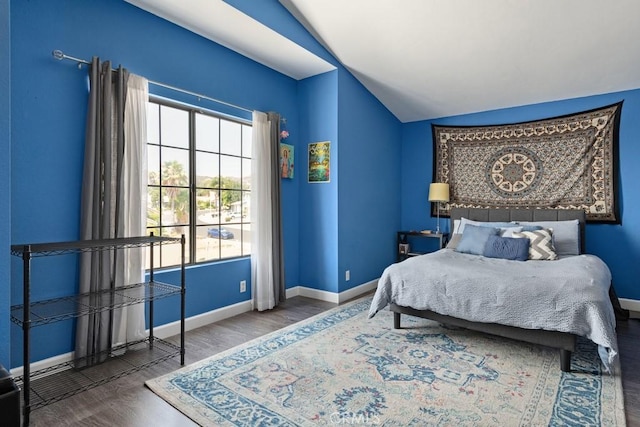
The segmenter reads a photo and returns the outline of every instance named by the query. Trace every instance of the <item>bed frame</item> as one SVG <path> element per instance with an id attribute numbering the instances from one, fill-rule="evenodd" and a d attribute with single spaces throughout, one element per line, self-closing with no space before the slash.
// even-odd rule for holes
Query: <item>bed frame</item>
<path id="1" fill-rule="evenodd" d="M 417 310 L 410 307 L 399 306 L 392 303 L 389 308 L 394 314 L 394 328 L 398 330 L 401 326 L 401 313 L 429 319 L 445 324 L 452 325 L 508 338 L 559 349 L 561 370 L 569 373 L 571 366 L 571 353 L 575 351 L 577 335 L 555 331 L 526 329 L 499 324 L 472 322 L 460 318 L 438 314 L 429 310 Z M 580 245 L 581 253 L 584 253 L 585 214 L 583 210 L 524 209 L 489 209 L 467 208 L 452 208 L 450 215 L 450 230 L 453 230 L 454 220 L 464 217 L 476 221 L 504 222 L 517 221 L 553 221 L 578 219 L 580 224 Z"/>

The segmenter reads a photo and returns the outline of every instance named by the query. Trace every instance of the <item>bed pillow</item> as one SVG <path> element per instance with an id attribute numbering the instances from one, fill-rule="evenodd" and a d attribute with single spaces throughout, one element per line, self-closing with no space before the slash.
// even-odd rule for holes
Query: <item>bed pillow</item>
<path id="1" fill-rule="evenodd" d="M 557 254 L 554 249 L 552 236 L 553 232 L 551 229 L 543 229 L 539 230 L 517 232 L 513 233 L 513 238 L 529 238 L 528 259 L 533 260 L 557 260 Z"/>
<path id="2" fill-rule="evenodd" d="M 524 225 L 538 226 L 542 228 L 553 228 L 553 244 L 557 254 L 560 255 L 580 255 L 580 234 L 579 221 L 577 220 L 555 221 L 518 222 L 519 225 Z"/>
<path id="3" fill-rule="evenodd" d="M 459 220 L 454 220 L 454 227 L 453 234 L 463 234 L 466 225 L 470 225 L 490 227 L 511 227 L 520 225 L 515 223 L 509 222 L 486 222 L 474 221 L 463 217 Z"/>
<path id="4" fill-rule="evenodd" d="M 462 234 L 453 234 L 448 242 L 446 246 L 447 249 L 450 249 L 455 250 L 462 236 Z"/>
<path id="5" fill-rule="evenodd" d="M 539 225 L 521 224 L 522 227 L 522 231 L 533 231 L 542 229 L 543 227 Z"/>
<path id="6" fill-rule="evenodd" d="M 500 230 L 497 228 L 479 226 L 468 224 L 465 227 L 459 242 L 455 250 L 458 252 L 478 255 L 482 255 L 484 251 L 484 248 L 489 237 L 498 235 Z"/>
<path id="7" fill-rule="evenodd" d="M 523 226 L 515 226 L 513 227 L 500 227 L 500 235 L 503 237 L 509 237 L 509 238 L 513 237 L 513 233 L 516 232 L 527 231 L 529 230 L 525 230 Z"/>
<path id="8" fill-rule="evenodd" d="M 528 238 L 517 238 L 494 236 L 489 236 L 483 252 L 483 256 L 491 258 L 496 258 L 520 261 L 524 261 L 528 260 L 530 242 Z"/>

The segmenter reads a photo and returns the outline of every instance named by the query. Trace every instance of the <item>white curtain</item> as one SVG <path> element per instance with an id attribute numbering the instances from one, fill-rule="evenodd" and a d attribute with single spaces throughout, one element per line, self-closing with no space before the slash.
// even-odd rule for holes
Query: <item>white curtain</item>
<path id="1" fill-rule="evenodd" d="M 267 114 L 255 111 L 253 115 L 251 213 L 252 234 L 251 261 L 252 304 L 254 309 L 261 311 L 271 309 L 285 299 L 285 289 L 282 234 L 281 222 L 279 160 L 279 129 L 280 115 L 273 113 Z"/>
<path id="2" fill-rule="evenodd" d="M 148 83 L 147 79 L 130 73 L 127 83 L 127 91 L 124 114 L 124 135 L 125 139 L 122 172 L 122 208 L 119 213 L 121 226 L 118 237 L 130 237 L 146 235 L 147 179 L 147 117 Z M 114 314 L 113 343 L 116 345 L 141 339 L 145 337 L 145 304 L 136 304 L 117 310 Z M 116 283 L 125 285 L 144 282 L 144 248 L 121 250 L 122 255 L 118 259 L 118 265 L 116 269 Z M 140 288 L 138 297 L 143 297 L 144 290 Z"/>

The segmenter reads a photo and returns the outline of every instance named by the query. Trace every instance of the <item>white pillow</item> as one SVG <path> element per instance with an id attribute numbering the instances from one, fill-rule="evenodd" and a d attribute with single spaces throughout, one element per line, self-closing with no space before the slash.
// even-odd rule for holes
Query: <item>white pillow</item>
<path id="1" fill-rule="evenodd" d="M 534 222 L 518 221 L 517 224 L 526 225 L 535 225 L 540 226 L 543 228 L 550 228 L 554 230 L 552 236 L 554 249 L 558 255 L 580 255 L 580 234 L 579 221 L 577 220 L 555 221 L 540 221 Z"/>
<path id="2" fill-rule="evenodd" d="M 490 227 L 501 228 L 501 229 L 513 227 L 518 225 L 518 224 L 506 222 L 497 222 L 485 221 L 481 222 L 472 220 L 463 217 L 459 220 L 454 220 L 454 229 L 452 234 L 463 234 L 465 225 L 470 224 L 470 225 Z"/>
<path id="3" fill-rule="evenodd" d="M 500 227 L 501 233 L 501 237 L 514 237 L 512 233 L 517 233 L 522 232 L 523 228 L 522 226 L 518 226 L 514 227 Z"/>

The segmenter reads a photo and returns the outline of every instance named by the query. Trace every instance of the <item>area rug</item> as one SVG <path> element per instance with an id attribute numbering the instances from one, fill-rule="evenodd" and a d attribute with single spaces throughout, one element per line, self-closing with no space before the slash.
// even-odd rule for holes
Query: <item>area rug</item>
<path id="1" fill-rule="evenodd" d="M 442 126 L 433 124 L 434 169 L 433 182 L 449 183 L 450 189 L 449 201 L 441 206 L 440 216 L 448 216 L 451 208 L 525 208 L 583 209 L 589 222 L 619 223 L 618 204 L 618 140 L 621 103 L 605 107 L 564 116 L 522 123 L 481 126 Z M 436 216 L 437 204 L 432 203 L 432 215 Z"/>
<path id="2" fill-rule="evenodd" d="M 586 340 L 580 340 L 578 349 L 572 359 L 572 373 L 562 373 L 559 368 L 559 351 L 461 329 L 448 328 L 428 320 L 403 315 L 403 329 L 394 330 L 391 312 L 384 310 L 372 319 L 366 319 L 371 298 L 365 298 L 329 311 L 145 383 L 158 395 L 196 422 L 206 426 L 297 426 L 347 424 L 397 426 L 536 426 L 559 425 L 592 426 L 625 426 L 625 418 L 619 365 L 614 376 L 602 373 L 596 346 Z"/>

